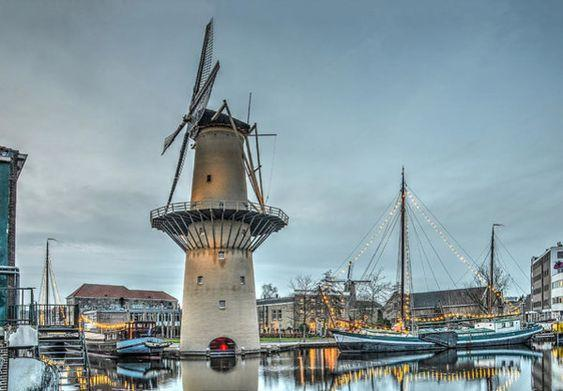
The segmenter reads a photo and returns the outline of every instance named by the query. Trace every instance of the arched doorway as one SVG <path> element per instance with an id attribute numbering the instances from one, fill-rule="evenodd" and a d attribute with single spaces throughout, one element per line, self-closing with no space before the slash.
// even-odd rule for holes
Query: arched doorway
<path id="1" fill-rule="evenodd" d="M 232 354 L 235 352 L 235 348 L 236 346 L 235 342 L 231 339 L 226 337 L 218 337 L 211 341 L 209 345 L 209 350 L 210 348 L 211 353 Z"/>

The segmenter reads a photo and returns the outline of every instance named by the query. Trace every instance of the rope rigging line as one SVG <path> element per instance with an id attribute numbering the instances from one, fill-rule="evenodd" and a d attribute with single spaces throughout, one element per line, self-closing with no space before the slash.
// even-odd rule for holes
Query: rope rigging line
<path id="1" fill-rule="evenodd" d="M 488 285 L 487 280 L 479 270 L 475 262 L 461 246 L 457 246 L 464 252 L 460 252 L 453 244 L 458 242 L 450 235 L 446 236 L 447 231 L 443 226 L 443 225 L 430 218 L 429 215 L 433 216 L 429 210 L 425 207 L 424 210 L 421 206 L 423 201 L 419 201 L 409 188 L 408 196 L 412 203 L 423 216 L 430 225 L 438 234 L 442 240 L 460 261 L 466 265 L 483 284 Z M 507 304 L 513 311 L 516 315 L 521 311 L 511 303 L 505 299 L 501 292 L 497 290 L 494 286 L 489 286 L 496 296 Z M 425 210 L 429 212 L 425 214 Z"/>
<path id="2" fill-rule="evenodd" d="M 371 258 L 361 277 L 362 280 L 369 279 L 372 277 L 376 267 L 379 263 L 383 256 L 385 250 L 392 236 L 392 233 L 399 219 L 399 215 L 395 213 L 395 215 L 391 221 L 391 224 L 388 224 L 383 234 L 382 239 L 378 245 Z M 375 258 L 380 248 L 379 257 Z"/>
<path id="3" fill-rule="evenodd" d="M 480 265 L 482 265 L 479 267 L 483 268 L 486 261 L 489 256 L 490 252 L 490 247 L 488 244 L 481 252 L 477 258 L 475 259 L 479 260 L 484 256 L 483 260 Z M 463 279 L 467 274 L 470 270 L 466 268 L 463 274 L 456 281 L 456 285 L 458 285 Z"/>
<path id="4" fill-rule="evenodd" d="M 335 273 L 335 275 L 347 271 L 343 267 L 346 263 L 350 263 L 353 265 L 363 254 L 371 245 L 375 239 L 389 222 L 396 212 L 398 208 L 399 204 L 399 197 L 397 197 L 395 204 L 392 209 L 387 215 L 384 220 L 379 226 L 375 232 L 364 245 L 358 253 L 351 260 L 350 257 L 345 259 Z M 386 212 L 383 212 L 377 222 L 379 222 Z M 368 233 L 373 231 L 371 229 Z"/>
<path id="5" fill-rule="evenodd" d="M 431 211 L 412 189 L 409 185 L 408 189 L 408 193 L 412 196 L 411 199 L 414 198 L 424 209 L 434 221 L 435 224 L 439 226 L 441 230 L 445 232 L 447 235 L 467 257 L 467 259 L 474 263 L 476 267 L 476 265 L 473 259 L 474 259 L 469 252 L 464 249 L 463 247 L 447 229 L 440 221 Z"/>
<path id="6" fill-rule="evenodd" d="M 418 223 L 420 229 L 424 235 L 425 238 L 427 242 L 430 246 L 436 257 L 439 261 L 446 274 L 452 283 L 455 289 L 456 285 L 450 273 L 446 267 L 442 259 L 423 227 L 422 224 L 418 218 L 418 217 L 410 205 L 409 204 L 409 208 L 410 208 L 412 213 L 415 218 L 416 223 Z"/>
<path id="7" fill-rule="evenodd" d="M 509 272 L 508 269 L 506 262 L 503 257 L 498 254 L 496 255 L 496 260 L 498 260 L 498 263 L 501 269 L 505 274 L 510 281 L 520 290 L 522 294 L 526 295 L 526 292 L 522 288 L 516 281 Z"/>
<path id="8" fill-rule="evenodd" d="M 421 247 L 420 240 L 416 231 L 416 227 L 413 226 L 413 230 L 415 238 L 418 239 L 414 242 L 418 245 L 416 247 L 418 254 L 419 258 L 422 260 L 422 264 L 420 268 L 422 272 L 424 280 L 424 283 L 426 291 L 430 291 L 430 288 L 428 282 L 428 278 L 426 272 L 426 268 L 427 264 L 424 262 L 428 262 L 427 261 L 423 255 L 423 251 L 421 251 Z"/>
<path id="9" fill-rule="evenodd" d="M 495 237 L 495 238 L 501 245 L 507 253 L 524 277 L 527 280 L 529 277 L 523 270 L 520 266 L 519 264 L 511 253 L 506 246 L 503 241 L 497 233 Z"/>
<path id="10" fill-rule="evenodd" d="M 433 278 L 438 290 L 441 290 L 440 284 L 439 284 L 428 256 L 425 250 L 417 230 L 416 224 L 413 223 L 413 230 L 417 241 L 420 247 L 420 250 L 424 257 L 420 256 L 422 257 L 424 263 L 425 260 L 431 272 Z M 408 212 L 415 218 L 410 219 L 414 222 L 417 218 L 409 204 L 408 208 Z M 425 275 L 425 280 L 426 278 L 425 269 L 426 268 L 422 267 L 423 272 Z M 427 285 L 427 290 L 430 290 Z"/>

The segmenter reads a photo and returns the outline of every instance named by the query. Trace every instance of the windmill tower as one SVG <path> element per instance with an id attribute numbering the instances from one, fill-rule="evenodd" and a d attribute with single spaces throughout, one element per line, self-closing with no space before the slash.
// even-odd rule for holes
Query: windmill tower
<path id="1" fill-rule="evenodd" d="M 258 127 L 233 118 L 226 100 L 216 112 L 206 108 L 219 67 L 218 61 L 212 66 L 213 20 L 206 27 L 198 70 L 188 111 L 175 131 L 165 139 L 163 153 L 167 150 L 177 137 L 184 131 L 178 162 L 166 206 L 150 211 L 151 226 L 164 232 L 186 253 L 180 350 L 184 354 L 202 354 L 211 351 L 226 352 L 259 351 L 259 341 L 253 263 L 253 253 L 269 236 L 287 225 L 288 217 L 282 210 L 265 205 L 263 196 Z M 191 202 L 171 203 L 191 141 L 195 152 L 191 197 Z M 258 202 L 254 203 L 248 200 L 246 181 L 247 177 Z M 257 162 L 255 166 L 250 138 L 254 139 Z"/>

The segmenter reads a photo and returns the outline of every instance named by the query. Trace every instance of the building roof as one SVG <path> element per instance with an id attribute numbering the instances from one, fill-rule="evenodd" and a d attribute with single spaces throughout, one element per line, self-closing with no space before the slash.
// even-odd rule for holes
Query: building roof
<path id="1" fill-rule="evenodd" d="M 486 291 L 486 287 L 474 287 L 468 288 L 447 290 L 413 293 L 413 308 L 428 308 L 440 306 L 444 306 L 448 307 L 451 306 L 472 305 L 476 304 L 476 299 L 480 299 L 484 297 Z"/>
<path id="2" fill-rule="evenodd" d="M 413 308 L 415 309 L 434 308 L 442 306 L 447 307 L 474 305 L 485 297 L 487 287 L 472 287 L 468 288 L 446 290 L 423 292 L 416 292 L 412 294 Z M 388 301 L 388 303 L 396 299 L 399 293 L 395 292 Z"/>
<path id="3" fill-rule="evenodd" d="M 289 296 L 287 297 L 280 297 L 261 299 L 257 299 L 257 305 L 264 305 L 279 304 L 290 303 L 294 302 L 294 298 L 293 296 Z"/>
<path id="4" fill-rule="evenodd" d="M 172 301 L 177 302 L 177 299 L 163 291 L 139 290 L 131 290 L 124 286 L 99 284 L 86 284 L 88 283 L 82 285 L 68 296 L 67 298 L 111 298 L 137 299 L 167 301 Z"/>

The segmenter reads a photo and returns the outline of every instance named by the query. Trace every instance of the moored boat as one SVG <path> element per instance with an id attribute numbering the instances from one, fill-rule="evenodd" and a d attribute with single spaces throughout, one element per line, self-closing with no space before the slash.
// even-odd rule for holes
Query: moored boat
<path id="1" fill-rule="evenodd" d="M 475 327 L 471 329 L 457 331 L 458 335 L 457 347 L 464 349 L 471 349 L 479 347 L 519 345 L 526 343 L 536 334 L 542 332 L 542 327 L 537 325 L 529 327 L 521 328 L 520 320 L 502 319 L 489 322 L 484 322 L 476 323 Z"/>
<path id="2" fill-rule="evenodd" d="M 339 350 L 344 353 L 387 352 L 404 352 L 431 351 L 445 349 L 435 343 L 424 341 L 417 336 L 408 334 L 394 333 L 354 332 L 338 330 L 332 330 L 332 333 L 337 343 Z"/>
<path id="3" fill-rule="evenodd" d="M 140 337 L 131 339 L 119 341 L 116 344 L 116 353 L 121 356 L 127 355 L 146 356 L 160 356 L 166 347 L 170 346 L 170 343 L 155 337 Z"/>
<path id="4" fill-rule="evenodd" d="M 372 260 L 381 258 L 386 244 L 389 240 L 393 226 L 399 226 L 399 249 L 397 281 L 395 297 L 397 302 L 391 302 L 389 322 L 395 321 L 391 331 L 369 329 L 365 318 L 352 317 L 348 319 L 338 318 L 328 298 L 323 291 L 323 286 L 319 284 L 319 290 L 330 316 L 331 331 L 340 350 L 347 353 L 357 353 L 372 352 L 377 353 L 433 351 L 449 349 L 468 349 L 525 344 L 536 334 L 543 330 L 540 326 L 522 327 L 520 319 L 515 317 L 521 313 L 520 309 L 502 295 L 502 291 L 506 286 L 496 270 L 495 228 L 503 224 L 492 224 L 488 271 L 482 262 L 482 266 L 462 252 L 453 244 L 458 242 L 450 237 L 445 227 L 434 218 L 431 212 L 425 211 L 422 203 L 407 189 L 403 170 L 400 193 L 389 212 L 382 215 L 387 216 L 379 226 L 379 232 L 385 232 L 361 280 L 352 280 L 352 264 L 374 240 L 373 236 L 349 262 L 346 281 L 333 279 L 333 282 L 344 283 L 344 291 L 349 292 L 350 298 L 347 303 L 355 302 L 355 283 L 372 283 L 371 279 L 365 280 L 373 271 Z M 455 310 L 443 310 L 450 301 L 418 307 L 418 315 L 413 306 L 412 272 L 410 263 L 407 213 L 413 214 L 415 209 L 421 211 L 422 215 L 442 239 L 453 254 L 473 272 L 475 281 L 484 286 L 477 288 L 467 288 L 467 290 L 480 289 L 483 293 L 474 297 L 466 293 L 472 301 L 471 311 L 459 310 L 456 303 L 450 304 Z M 427 258 L 423 248 L 418 250 Z M 416 225 L 410 232 L 417 233 Z M 435 254 L 439 257 L 438 253 L 430 243 Z M 407 199 L 411 200 L 412 205 L 407 205 Z M 395 211 L 401 211 L 396 216 Z"/>

